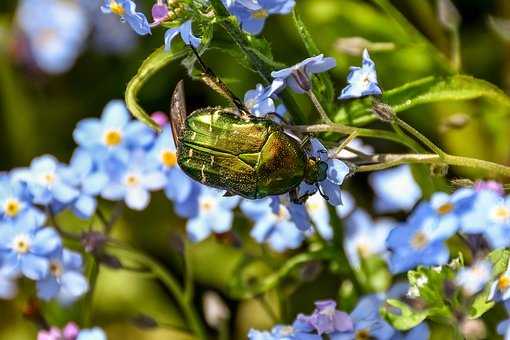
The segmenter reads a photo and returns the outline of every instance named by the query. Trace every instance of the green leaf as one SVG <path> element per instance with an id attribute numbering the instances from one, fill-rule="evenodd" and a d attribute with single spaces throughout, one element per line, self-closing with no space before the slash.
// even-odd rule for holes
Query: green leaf
<path id="1" fill-rule="evenodd" d="M 483 292 L 476 296 L 476 297 L 472 304 L 470 309 L 469 310 L 469 318 L 474 319 L 481 317 L 481 316 L 495 305 L 495 302 L 491 301 L 488 301 L 488 297 L 490 290 L 490 285 L 486 287 L 486 288 Z"/>
<path id="2" fill-rule="evenodd" d="M 488 255 L 488 259 L 492 262 L 493 266 L 492 271 L 493 278 L 499 275 L 505 271 L 507 269 L 510 258 L 510 250 L 504 249 L 498 249 L 493 251 Z"/>
<path id="3" fill-rule="evenodd" d="M 405 331 L 417 326 L 427 318 L 430 314 L 430 310 L 428 309 L 420 311 L 413 309 L 405 303 L 395 299 L 389 299 L 386 301 L 386 305 L 381 308 L 381 314 L 386 320 L 392 324 L 392 326 L 399 330 Z M 394 311 L 396 307 L 397 311 Z"/>
<path id="4" fill-rule="evenodd" d="M 389 287 L 391 283 L 391 276 L 387 268 L 386 261 L 379 257 L 381 256 L 374 255 L 367 258 L 362 258 L 360 255 L 360 272 L 358 272 L 359 278 L 361 282 L 367 291 L 374 292 L 382 292 L 386 291 Z"/>
<path id="5" fill-rule="evenodd" d="M 408 83 L 384 93 L 382 100 L 391 106 L 396 113 L 404 111 L 419 105 L 444 101 L 456 101 L 480 98 L 486 98 L 503 106 L 510 108 L 510 98 L 501 90 L 494 85 L 486 81 L 465 75 L 453 75 L 455 76 L 441 77 L 432 76 Z M 352 122 L 356 125 L 364 125 L 377 119 L 370 111 L 368 105 L 358 105 L 355 100 L 352 104 L 348 104 L 339 111 L 336 118 L 336 122 L 347 122 L 348 113 L 354 118 Z"/>
<path id="6" fill-rule="evenodd" d="M 131 79 L 127 86 L 125 93 L 125 99 L 127 107 L 132 114 L 139 120 L 154 129 L 159 130 L 160 128 L 158 124 L 154 122 L 140 105 L 137 97 L 140 90 L 147 81 L 157 72 L 172 61 L 180 58 L 186 55 L 186 51 L 185 49 L 175 52 L 164 51 L 164 45 L 156 50 L 146 58 L 138 70 L 136 75 Z"/>

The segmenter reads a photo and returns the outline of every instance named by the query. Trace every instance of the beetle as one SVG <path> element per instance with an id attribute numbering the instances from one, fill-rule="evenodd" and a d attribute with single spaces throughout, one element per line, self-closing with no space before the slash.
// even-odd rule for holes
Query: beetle
<path id="1" fill-rule="evenodd" d="M 187 175 L 205 185 L 225 190 L 227 196 L 236 194 L 249 199 L 257 199 L 289 192 L 292 202 L 303 203 L 306 197 L 298 197 L 298 187 L 302 181 L 312 184 L 326 179 L 327 164 L 321 160 L 308 156 L 301 142 L 284 131 L 283 127 L 270 119 L 252 116 L 244 106 L 216 76 L 202 64 L 207 71 L 202 77 L 205 83 L 230 100 L 235 107 L 210 107 L 197 110 L 188 115 L 186 109 L 183 80 L 179 81 L 173 93 L 170 111 L 172 134 L 177 150 L 177 163 Z"/>

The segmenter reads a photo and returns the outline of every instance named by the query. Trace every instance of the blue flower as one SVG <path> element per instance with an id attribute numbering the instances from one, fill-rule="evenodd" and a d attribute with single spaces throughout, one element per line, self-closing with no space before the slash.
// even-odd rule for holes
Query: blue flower
<path id="1" fill-rule="evenodd" d="M 151 33 L 151 29 L 147 19 L 145 15 L 140 12 L 136 12 L 136 5 L 133 1 L 129 0 L 104 0 L 103 6 L 101 6 L 102 13 L 113 13 L 119 16 L 121 20 L 127 22 L 130 26 L 137 34 L 142 35 L 146 35 Z"/>
<path id="2" fill-rule="evenodd" d="M 4 268 L 0 266 L 0 299 L 13 299 L 17 294 L 18 289 L 17 288 L 16 280 L 17 276 L 16 273 L 10 273 L 10 275 L 6 274 Z M 0 258 L 1 260 L 1 256 L 0 254 Z"/>
<path id="3" fill-rule="evenodd" d="M 74 2 L 58 0 L 22 0 L 17 10 L 17 22 L 22 32 L 26 35 L 30 50 L 31 55 L 38 68 L 47 73 L 52 74 L 59 74 L 64 72 L 71 68 L 84 46 L 89 30 L 87 15 L 79 5 Z"/>
<path id="4" fill-rule="evenodd" d="M 172 41 L 179 33 L 183 41 L 186 45 L 190 45 L 197 49 L 200 45 L 201 39 L 194 36 L 192 32 L 192 21 L 188 20 L 182 24 L 178 27 L 167 30 L 164 37 L 165 47 L 166 52 L 171 50 L 171 45 Z"/>
<path id="5" fill-rule="evenodd" d="M 315 158 L 327 164 L 326 178 L 318 183 L 312 184 L 304 182 L 300 185 L 299 192 L 300 195 L 309 195 L 316 192 L 318 187 L 320 191 L 331 205 L 337 206 L 342 204 L 341 195 L 341 185 L 349 172 L 349 167 L 340 160 L 329 158 L 327 149 L 325 149 L 318 139 L 312 138 L 310 139 L 311 149 L 310 155 Z"/>
<path id="6" fill-rule="evenodd" d="M 302 93 L 311 90 L 311 83 L 310 79 L 311 75 L 324 72 L 336 66 L 336 61 L 332 58 L 329 57 L 325 58 L 322 54 L 317 56 L 308 58 L 293 66 L 277 71 L 272 71 L 271 76 L 275 79 L 272 86 L 276 88 L 281 88 L 285 86 L 290 86 L 296 93 Z"/>
<path id="7" fill-rule="evenodd" d="M 106 199 L 116 201 L 123 200 L 129 208 L 136 210 L 142 210 L 146 208 L 150 201 L 150 191 L 154 191 L 162 189 L 166 183 L 166 176 L 158 169 L 154 163 L 149 161 L 145 152 L 141 148 L 131 152 L 127 161 L 123 161 L 113 157 L 104 163 L 105 170 L 108 174 L 109 180 L 101 192 L 101 196 Z"/>
<path id="8" fill-rule="evenodd" d="M 354 198 L 349 192 L 343 191 L 341 192 L 342 204 L 335 207 L 336 212 L 337 214 L 340 218 L 344 218 L 351 214 L 354 210 L 356 207 L 356 203 Z"/>
<path id="9" fill-rule="evenodd" d="M 353 322 L 347 313 L 336 310 L 336 302 L 332 300 L 316 301 L 315 304 L 316 308 L 310 316 L 302 315 L 303 314 L 298 315 L 297 320 L 311 326 L 319 335 L 326 334 L 331 334 L 337 332 L 349 332 L 353 330 Z"/>
<path id="10" fill-rule="evenodd" d="M 148 153 L 148 157 L 149 161 L 156 163 L 158 168 L 166 175 L 167 180 L 165 188 L 165 193 L 168 198 L 175 202 L 181 203 L 187 200 L 196 185 L 193 180 L 186 175 L 180 168 L 177 163 L 176 148 L 171 133 L 171 129 L 169 125 L 165 125 L 161 133 L 156 140 L 153 146 Z"/>
<path id="11" fill-rule="evenodd" d="M 390 340 L 395 334 L 395 330 L 385 321 L 379 316 L 379 299 L 375 296 L 366 296 L 368 297 L 362 298 L 350 315 L 353 323 L 353 328 L 347 331 L 337 332 L 330 336 L 330 340 L 342 340 L 365 339 Z"/>
<path id="12" fill-rule="evenodd" d="M 365 259 L 374 255 L 386 253 L 386 246 L 385 242 L 389 234 L 390 229 L 397 223 L 390 219 L 382 219 L 374 222 L 370 216 L 363 210 L 357 209 L 346 221 L 347 232 L 344 241 L 344 248 L 351 264 L 354 267 L 359 267 L 360 263 L 360 256 Z"/>
<path id="13" fill-rule="evenodd" d="M 102 329 L 98 327 L 95 327 L 91 329 L 84 329 L 80 330 L 80 332 L 77 337 L 76 340 L 107 340 L 107 337 L 105 333 Z"/>
<path id="14" fill-rule="evenodd" d="M 268 242 L 275 251 L 282 252 L 288 249 L 295 249 L 299 247 L 304 239 L 304 234 L 298 228 L 292 218 L 291 210 L 287 207 L 277 198 L 267 198 L 258 200 L 243 200 L 241 204 L 241 209 L 245 215 L 255 222 L 250 234 L 257 242 L 262 243 Z"/>
<path id="15" fill-rule="evenodd" d="M 4 174 L 0 174 L 0 219 L 7 220 L 15 219 L 26 214 L 33 215 L 36 220 L 38 225 L 42 225 L 46 218 L 44 214 L 32 204 L 30 194 L 25 183 L 14 180 L 11 176 Z"/>
<path id="16" fill-rule="evenodd" d="M 455 281 L 458 286 L 462 287 L 463 291 L 466 295 L 471 296 L 477 293 L 483 289 L 485 285 L 491 278 L 492 266 L 490 261 L 486 260 L 482 260 L 477 262 L 476 262 L 470 267 L 464 267 L 460 269 L 456 277 Z"/>
<path id="17" fill-rule="evenodd" d="M 82 148 L 77 148 L 73 154 L 69 165 L 60 170 L 63 180 L 79 190 L 79 195 L 70 204 L 71 209 L 79 218 L 90 218 L 95 212 L 97 204 L 96 196 L 98 196 L 107 184 L 108 180 L 107 173 L 98 168 L 95 163 L 92 155 L 86 150 Z M 54 206 L 57 211 L 64 207 Z"/>
<path id="18" fill-rule="evenodd" d="M 260 84 L 257 84 L 255 89 L 247 91 L 244 97 L 244 104 L 249 111 L 254 115 L 258 117 L 263 117 L 270 113 L 274 113 L 277 111 L 275 107 L 274 98 L 276 92 L 278 91 L 279 87 L 277 83 L 272 83 L 272 85 L 265 87 Z"/>
<path id="19" fill-rule="evenodd" d="M 362 67 L 351 67 L 347 79 L 349 84 L 341 91 L 341 95 L 337 98 L 342 100 L 354 98 L 358 98 L 371 95 L 380 96 L 382 92 L 378 85 L 375 63 L 371 60 L 367 50 L 365 49 L 363 53 Z"/>
<path id="20" fill-rule="evenodd" d="M 469 234 L 483 234 L 492 248 L 498 248 L 510 246 L 510 196 L 504 197 L 492 190 L 481 190 L 475 193 L 472 209 L 465 212 L 461 219 L 461 228 L 464 233 Z"/>
<path id="21" fill-rule="evenodd" d="M 489 293 L 488 298 L 489 301 L 496 301 L 496 302 L 509 300 L 510 296 L 510 263 L 507 268 L 498 278 L 498 279 L 492 282 Z"/>
<path id="22" fill-rule="evenodd" d="M 497 333 L 505 338 L 503 339 L 505 340 L 510 340 L 510 320 L 505 320 L 501 322 L 500 322 L 497 327 Z"/>
<path id="23" fill-rule="evenodd" d="M 315 193 L 306 200 L 305 204 L 306 210 L 311 220 L 317 228 L 318 231 L 323 238 L 330 241 L 333 237 L 333 229 L 330 222 L 330 216 L 328 208 L 326 201 L 319 193 Z"/>
<path id="24" fill-rule="evenodd" d="M 231 228 L 234 214 L 232 210 L 238 205 L 239 198 L 234 196 L 230 197 L 224 197 L 224 192 L 211 188 L 203 186 L 198 198 L 198 213 L 195 217 L 188 220 L 186 227 L 189 239 L 194 242 L 198 242 L 206 238 L 212 233 L 222 233 L 226 232 Z"/>
<path id="25" fill-rule="evenodd" d="M 266 331 L 250 330 L 248 336 L 248 340 L 322 340 L 322 337 L 320 335 L 312 334 L 313 330 L 311 326 L 306 323 L 296 320 L 291 326 L 285 325 L 277 325 L 270 331 Z"/>
<path id="26" fill-rule="evenodd" d="M 49 275 L 37 282 L 37 293 L 38 297 L 44 300 L 48 300 L 56 298 L 62 303 L 66 305 L 71 303 L 88 291 L 88 283 L 82 272 L 83 263 L 81 254 L 64 249 L 62 251 L 50 257 L 49 271 Z"/>
<path id="27" fill-rule="evenodd" d="M 409 219 L 406 223 L 398 226 L 392 229 L 386 241 L 386 245 L 391 251 L 391 255 L 389 260 L 390 270 L 393 273 L 400 273 L 408 270 L 420 265 L 431 266 L 444 264 L 448 261 L 449 255 L 448 249 L 444 243 L 445 237 L 443 231 L 438 229 L 438 220 L 430 216 L 427 212 L 428 208 L 423 205 L 425 211 L 419 209 Z"/>
<path id="28" fill-rule="evenodd" d="M 375 210 L 381 213 L 396 212 L 400 210 L 408 211 L 411 210 L 421 197 L 422 193 L 420 188 L 416 183 L 413 177 L 410 166 L 403 165 L 395 168 L 373 173 L 369 177 L 369 182 L 376 194 Z"/>
<path id="29" fill-rule="evenodd" d="M 295 4 L 295 0 L 223 0 L 223 2 L 232 15 L 236 16 L 240 23 L 243 30 L 247 32 L 255 35 L 260 33 L 264 27 L 265 21 L 270 14 L 287 14 L 291 12 Z"/>
<path id="30" fill-rule="evenodd" d="M 128 153 L 126 149 L 150 146 L 154 139 L 154 133 L 149 128 L 139 121 L 130 121 L 130 116 L 123 101 L 119 100 L 112 100 L 106 105 L 100 119 L 94 118 L 85 119 L 79 122 L 73 133 L 73 137 L 78 145 L 90 151 L 98 157 L 112 153 L 116 154 L 120 158 L 125 159 Z"/>
<path id="31" fill-rule="evenodd" d="M 20 218 L 14 222 L 10 222 L 0 225 L 0 257 L 2 260 L 2 266 L 6 275 L 14 275 L 21 273 L 25 276 L 33 280 L 40 280 L 44 278 L 49 274 L 50 264 L 49 257 L 61 249 L 61 240 L 55 229 L 47 227 L 43 228 L 37 228 L 33 219 L 29 218 Z"/>
<path id="32" fill-rule="evenodd" d="M 26 183 L 27 187 L 33 198 L 33 202 L 37 204 L 48 205 L 56 201 L 60 204 L 68 204 L 74 200 L 79 196 L 79 191 L 64 180 L 61 174 L 62 166 L 52 155 L 44 155 L 33 159 L 29 169 L 15 169 L 12 173 L 13 179 L 21 182 Z"/>

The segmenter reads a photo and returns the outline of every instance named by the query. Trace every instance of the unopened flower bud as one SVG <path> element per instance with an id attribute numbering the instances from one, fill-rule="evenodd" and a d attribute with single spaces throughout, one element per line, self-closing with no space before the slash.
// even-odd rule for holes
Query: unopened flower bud
<path id="1" fill-rule="evenodd" d="M 438 17 L 440 22 L 443 26 L 449 30 L 456 30 L 460 24 L 461 20 L 461 17 L 457 9 L 453 3 L 449 0 L 438 0 L 437 4 L 438 12 Z"/>
<path id="2" fill-rule="evenodd" d="M 207 323 L 210 327 L 217 329 L 221 327 L 222 323 L 230 318 L 230 312 L 228 308 L 220 296 L 220 295 L 213 291 L 208 291 L 203 295 L 204 316 Z"/>
<path id="3" fill-rule="evenodd" d="M 379 120 L 386 122 L 392 122 L 395 118 L 395 113 L 392 108 L 392 107 L 384 103 L 380 102 L 375 102 L 372 108 L 372 112 L 376 115 Z"/>
<path id="4" fill-rule="evenodd" d="M 91 253 L 95 253 L 97 252 L 103 247 L 107 240 L 107 237 L 103 234 L 99 232 L 93 231 L 85 233 L 84 233 L 81 238 L 81 243 L 85 249 L 85 251 Z"/>
<path id="5" fill-rule="evenodd" d="M 349 37 L 345 38 L 339 38 L 335 43 L 335 48 L 340 51 L 347 54 L 354 56 L 358 56 L 362 54 L 365 49 L 372 51 L 370 52 L 386 51 L 390 51 L 395 49 L 395 44 L 391 42 L 372 42 L 368 40 L 361 37 Z"/>
<path id="6" fill-rule="evenodd" d="M 430 171 L 432 176 L 443 177 L 448 173 L 449 168 L 447 164 L 432 164 L 430 167 Z"/>
<path id="7" fill-rule="evenodd" d="M 140 314 L 136 316 L 131 320 L 134 325 L 139 328 L 144 329 L 150 329 L 157 328 L 158 324 L 156 320 L 149 316 L 144 314 Z"/>
<path id="8" fill-rule="evenodd" d="M 308 76 L 303 70 L 299 69 L 295 69 L 292 73 L 293 78 L 301 89 L 306 92 L 310 91 L 312 86 L 310 78 Z"/>

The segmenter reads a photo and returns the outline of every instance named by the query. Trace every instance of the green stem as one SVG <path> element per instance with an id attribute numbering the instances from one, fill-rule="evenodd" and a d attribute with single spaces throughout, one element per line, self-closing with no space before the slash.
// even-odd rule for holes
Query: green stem
<path id="1" fill-rule="evenodd" d="M 193 270 L 191 261 L 190 242 L 186 239 L 182 242 L 184 242 L 184 267 L 185 265 L 184 271 L 185 275 L 184 276 L 184 294 L 187 302 L 192 304 L 194 293 L 193 274 Z"/>
<path id="2" fill-rule="evenodd" d="M 318 112 L 320 116 L 322 121 L 327 124 L 331 124 L 333 122 L 332 121 L 328 116 L 315 94 L 312 90 L 310 90 L 306 92 L 306 93 L 314 105 Z"/>
<path id="3" fill-rule="evenodd" d="M 425 136 L 413 127 L 404 121 L 397 117 L 396 116 L 395 120 L 398 125 L 407 131 L 415 137 L 425 145 L 431 149 L 431 150 L 442 158 L 446 157 L 446 153 L 437 146 Z"/>
<path id="4" fill-rule="evenodd" d="M 170 291 L 181 309 L 190 328 L 198 338 L 206 340 L 207 338 L 207 334 L 198 314 L 194 308 L 192 302 L 188 301 L 184 292 L 175 278 L 159 263 L 147 255 L 126 245 L 115 242 L 107 245 L 111 250 L 120 251 L 127 257 L 144 265 L 152 271 L 158 278 Z"/>

